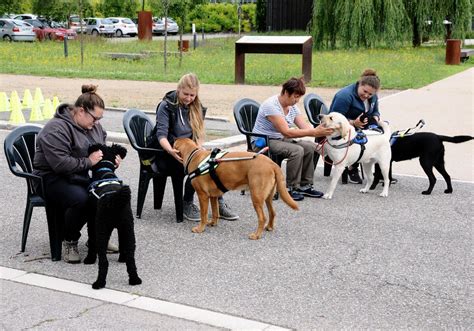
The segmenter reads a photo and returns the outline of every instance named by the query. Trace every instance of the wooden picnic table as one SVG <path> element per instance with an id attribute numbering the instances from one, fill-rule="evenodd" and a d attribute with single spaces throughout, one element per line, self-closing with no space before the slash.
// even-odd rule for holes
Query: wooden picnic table
<path id="1" fill-rule="evenodd" d="M 259 53 L 282 54 L 302 54 L 302 72 L 307 83 L 311 80 L 312 60 L 312 36 L 245 36 L 236 41 L 235 46 L 235 84 L 245 84 L 245 53 Z"/>

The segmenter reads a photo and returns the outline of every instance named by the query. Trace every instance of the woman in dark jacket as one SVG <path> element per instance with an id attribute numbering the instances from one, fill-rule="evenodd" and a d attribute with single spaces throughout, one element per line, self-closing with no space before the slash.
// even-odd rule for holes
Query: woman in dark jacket
<path id="1" fill-rule="evenodd" d="M 330 107 L 330 112 L 338 112 L 344 115 L 356 129 L 372 129 L 380 131 L 378 124 L 380 117 L 377 92 L 380 88 L 380 80 L 374 69 L 366 69 L 362 74 L 359 80 L 355 83 L 347 86 L 336 93 Z M 349 182 L 361 184 L 362 180 L 359 175 L 358 164 L 348 168 Z"/>
<path id="2" fill-rule="evenodd" d="M 205 134 L 204 123 L 205 110 L 202 106 L 198 96 L 199 86 L 199 81 L 196 75 L 190 73 L 182 76 L 178 83 L 177 90 L 168 92 L 158 106 L 156 113 L 156 133 L 157 139 L 161 147 L 167 153 L 164 158 L 158 160 L 158 167 L 167 171 L 176 171 L 177 175 L 184 175 L 183 160 L 178 150 L 173 148 L 174 141 L 178 138 L 190 138 L 200 146 L 204 143 Z M 196 221 L 200 221 L 200 214 L 199 209 L 193 202 L 193 197 L 195 192 L 189 179 L 185 182 L 183 201 L 183 214 L 186 219 Z M 219 213 L 220 217 L 228 220 L 235 220 L 239 217 L 234 214 L 226 204 L 222 198 L 219 198 Z"/>
<path id="3" fill-rule="evenodd" d="M 99 143 L 105 144 L 106 133 L 99 122 L 102 118 L 105 106 L 101 97 L 96 94 L 97 85 L 82 85 L 82 94 L 73 105 L 62 104 L 58 107 L 54 116 L 44 127 L 38 135 L 34 162 L 35 174 L 42 176 L 44 187 L 44 197 L 47 202 L 64 211 L 64 240 L 63 245 L 65 252 L 63 259 L 69 263 L 77 263 L 81 261 L 78 251 L 77 245 L 81 229 L 87 221 L 87 217 L 93 217 L 95 206 L 90 206 L 88 189 L 89 181 L 88 170 L 102 159 L 102 151 L 98 151 L 88 154 L 88 149 L 91 144 Z M 117 158 L 116 162 L 117 167 L 121 159 Z"/>

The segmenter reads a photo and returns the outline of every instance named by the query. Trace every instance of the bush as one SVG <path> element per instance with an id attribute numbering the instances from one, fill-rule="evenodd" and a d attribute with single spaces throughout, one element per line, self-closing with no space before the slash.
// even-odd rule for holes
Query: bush
<path id="1" fill-rule="evenodd" d="M 196 29 L 199 30 L 203 27 L 205 32 L 238 32 L 238 22 L 237 5 L 226 3 L 208 4 L 199 5 L 188 14 L 187 22 L 189 22 L 185 28 L 185 31 L 191 31 L 191 27 L 193 23 L 196 25 Z M 246 4 L 242 6 L 241 31 L 246 32 L 253 30 L 255 25 L 255 4 Z"/>

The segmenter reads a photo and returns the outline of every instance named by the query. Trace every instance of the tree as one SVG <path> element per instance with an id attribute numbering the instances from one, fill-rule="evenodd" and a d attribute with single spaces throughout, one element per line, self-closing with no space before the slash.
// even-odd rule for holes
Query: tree
<path id="1" fill-rule="evenodd" d="M 256 25 L 257 31 L 261 32 L 265 32 L 266 30 L 266 8 L 267 4 L 266 0 L 257 0 L 256 5 Z"/>
<path id="2" fill-rule="evenodd" d="M 98 7 L 103 16 L 107 17 L 111 17 L 115 16 L 120 17 L 135 17 L 138 9 L 138 2 L 134 0 L 102 0 Z"/>
<path id="3" fill-rule="evenodd" d="M 420 46 L 423 39 L 429 35 L 436 37 L 441 37 L 446 33 L 443 21 L 447 20 L 454 36 L 462 38 L 468 32 L 472 13 L 472 7 L 471 0 L 357 0 L 350 1 L 343 0 L 315 0 L 312 19 L 312 33 L 317 48 L 335 48 L 337 43 L 346 48 L 359 47 L 372 47 L 379 45 L 393 47 L 403 42 L 410 40 L 414 47 Z"/>
<path id="4" fill-rule="evenodd" d="M 20 0 L 2 0 L 0 3 L 0 15 L 6 13 L 4 14 L 9 14 L 21 12 L 22 6 L 22 1 Z"/>

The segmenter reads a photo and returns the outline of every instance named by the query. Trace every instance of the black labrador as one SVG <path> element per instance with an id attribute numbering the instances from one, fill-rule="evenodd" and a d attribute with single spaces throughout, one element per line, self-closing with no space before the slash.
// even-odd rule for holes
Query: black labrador
<path id="1" fill-rule="evenodd" d="M 443 142 L 458 143 L 466 142 L 472 140 L 474 137 L 465 135 L 451 137 L 428 132 L 420 132 L 397 138 L 391 147 L 392 153 L 392 161 L 398 162 L 418 158 L 421 166 L 428 177 L 429 181 L 429 188 L 421 193 L 424 195 L 430 195 L 436 183 L 436 178 L 433 172 L 433 167 L 442 175 L 447 184 L 447 188 L 443 193 L 452 193 L 453 191 L 450 177 L 445 168 L 445 162 L 444 160 L 445 150 Z M 373 185 L 369 188 L 374 190 L 383 177 L 377 164 L 375 169 Z M 392 180 L 392 168 L 390 165 L 390 180 Z"/>

